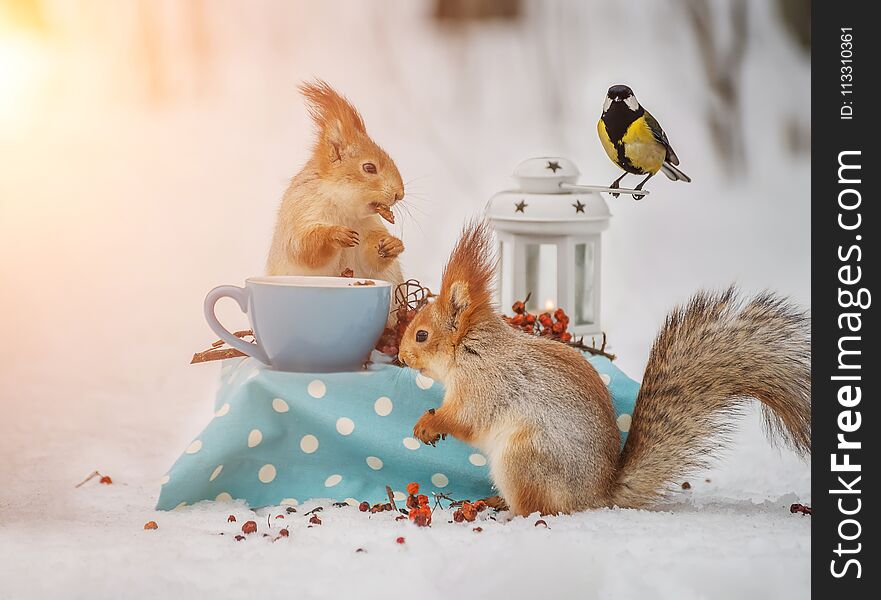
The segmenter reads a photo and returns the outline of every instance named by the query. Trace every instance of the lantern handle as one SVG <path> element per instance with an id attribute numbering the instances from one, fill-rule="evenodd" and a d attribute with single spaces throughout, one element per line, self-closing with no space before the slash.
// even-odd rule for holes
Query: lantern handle
<path id="1" fill-rule="evenodd" d="M 649 190 L 639 190 L 627 188 L 612 188 L 605 186 L 593 186 L 567 183 L 562 181 L 559 185 L 561 189 L 569 191 L 586 192 L 598 192 L 609 193 L 628 194 L 632 196 L 639 196 L 640 198 L 650 194 Z"/>

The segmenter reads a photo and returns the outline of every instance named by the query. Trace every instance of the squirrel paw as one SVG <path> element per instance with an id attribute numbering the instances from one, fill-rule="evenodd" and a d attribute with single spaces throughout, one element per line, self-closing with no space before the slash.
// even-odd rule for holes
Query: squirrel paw
<path id="1" fill-rule="evenodd" d="M 388 259 L 393 259 L 400 255 L 404 250 L 404 246 L 401 240 L 395 237 L 389 236 L 380 239 L 377 245 L 377 253 L 381 258 Z"/>
<path id="2" fill-rule="evenodd" d="M 433 409 L 424 414 L 417 422 L 413 430 L 414 437 L 427 445 L 435 446 L 438 440 L 446 438 L 446 433 L 437 432 L 434 426 L 435 416 Z"/>
<path id="3" fill-rule="evenodd" d="M 352 247 L 358 245 L 359 241 L 359 235 L 357 231 L 345 226 L 332 226 L 330 235 L 334 243 L 340 247 Z"/>

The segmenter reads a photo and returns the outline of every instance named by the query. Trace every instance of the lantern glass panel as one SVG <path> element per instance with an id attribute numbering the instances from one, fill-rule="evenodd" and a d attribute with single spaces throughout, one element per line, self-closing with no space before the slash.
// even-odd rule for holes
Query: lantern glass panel
<path id="1" fill-rule="evenodd" d="M 541 312 L 553 310 L 557 305 L 557 244 L 526 244 L 525 248 L 526 286 L 526 292 L 531 294 L 530 300 L 527 306 L 530 312 Z"/>
<path id="2" fill-rule="evenodd" d="M 575 306 L 574 317 L 576 325 L 585 325 L 592 324 L 596 321 L 595 310 L 595 241 L 575 244 Z"/>

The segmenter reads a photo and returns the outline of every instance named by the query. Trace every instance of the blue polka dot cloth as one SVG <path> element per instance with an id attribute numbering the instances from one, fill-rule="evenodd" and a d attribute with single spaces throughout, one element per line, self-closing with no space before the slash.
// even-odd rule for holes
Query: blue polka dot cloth
<path id="1" fill-rule="evenodd" d="M 432 448 L 411 437 L 413 425 L 426 410 L 440 406 L 443 396 L 443 385 L 410 369 L 375 362 L 366 371 L 314 374 L 277 372 L 250 358 L 224 361 L 213 420 L 190 444 L 163 479 L 157 510 L 170 510 L 205 500 L 228 501 L 239 498 L 252 507 L 294 505 L 314 497 L 349 502 L 387 502 L 386 485 L 391 487 L 397 500 L 404 500 L 407 482 L 419 482 L 424 493 L 442 492 L 459 499 L 478 499 L 494 494 L 485 457 L 476 449 L 449 437 Z M 588 357 L 611 391 L 623 445 L 639 385 L 603 357 Z"/>

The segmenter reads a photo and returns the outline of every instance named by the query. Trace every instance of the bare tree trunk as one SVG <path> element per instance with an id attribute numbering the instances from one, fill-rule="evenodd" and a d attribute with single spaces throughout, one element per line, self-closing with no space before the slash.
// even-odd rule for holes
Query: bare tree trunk
<path id="1" fill-rule="evenodd" d="M 684 6 L 699 47 L 704 74 L 711 93 L 707 114 L 708 124 L 714 144 L 729 173 L 734 176 L 743 171 L 746 165 L 741 101 L 740 84 L 748 37 L 748 8 L 745 0 L 728 0 L 728 19 L 722 21 L 722 27 L 730 30 L 728 35 L 723 35 L 714 24 L 715 17 L 711 6 L 707 0 L 684 0 Z M 721 40 L 729 38 L 728 44 L 724 46 Z"/>

